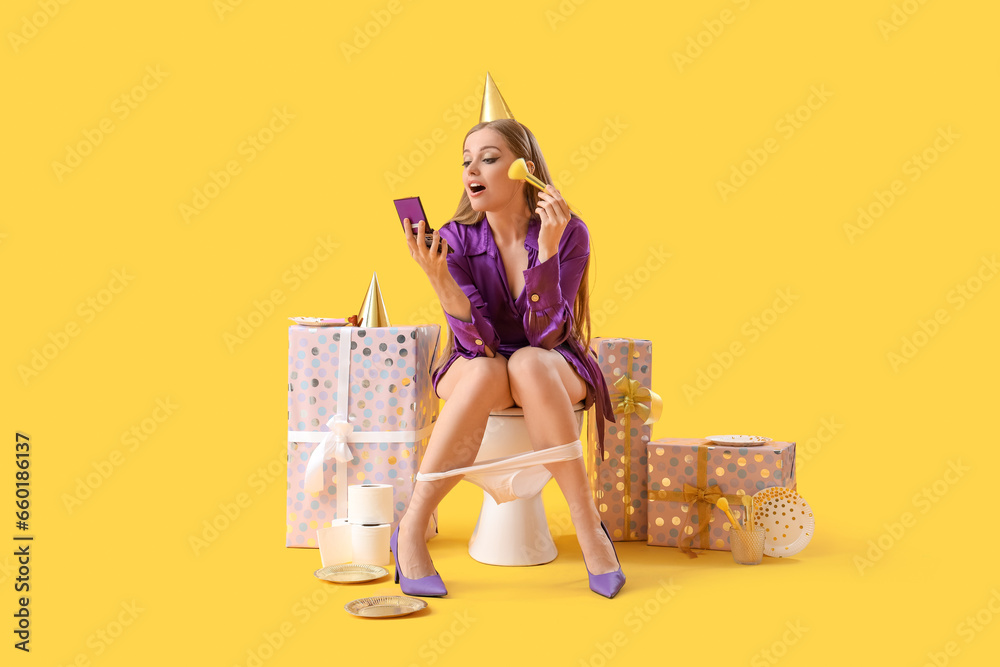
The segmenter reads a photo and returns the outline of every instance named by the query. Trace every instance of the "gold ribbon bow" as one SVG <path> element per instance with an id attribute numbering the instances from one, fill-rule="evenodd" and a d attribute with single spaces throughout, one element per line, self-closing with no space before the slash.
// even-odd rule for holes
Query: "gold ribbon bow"
<path id="1" fill-rule="evenodd" d="M 723 496 L 718 485 L 713 485 L 705 489 L 692 486 L 684 482 L 682 492 L 684 500 L 686 503 L 705 502 L 715 505 L 718 499 Z"/>
<path id="2" fill-rule="evenodd" d="M 645 425 L 650 425 L 658 420 L 662 411 L 662 398 L 648 387 L 642 387 L 638 381 L 631 379 L 627 374 L 622 376 L 614 383 L 615 391 L 612 401 L 618 400 L 613 412 L 625 416 L 633 413 L 643 420 Z"/>

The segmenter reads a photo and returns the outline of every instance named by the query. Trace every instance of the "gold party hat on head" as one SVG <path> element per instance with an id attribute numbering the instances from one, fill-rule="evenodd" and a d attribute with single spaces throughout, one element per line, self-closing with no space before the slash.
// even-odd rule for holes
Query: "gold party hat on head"
<path id="1" fill-rule="evenodd" d="M 480 122 L 486 122 L 503 118 L 510 119 L 514 119 L 512 112 L 506 103 L 488 72 L 484 91 L 480 118 Z"/>
<path id="2" fill-rule="evenodd" d="M 377 277 L 377 273 L 373 273 L 372 279 L 358 315 L 359 319 L 359 325 L 367 328 L 378 327 L 391 327 L 385 309 Z"/>

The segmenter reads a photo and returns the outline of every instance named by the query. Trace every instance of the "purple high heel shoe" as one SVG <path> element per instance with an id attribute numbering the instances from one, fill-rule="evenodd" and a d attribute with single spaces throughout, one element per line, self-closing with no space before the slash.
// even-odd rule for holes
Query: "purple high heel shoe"
<path id="1" fill-rule="evenodd" d="M 626 579 L 619 562 L 619 567 L 617 571 L 596 575 L 591 573 L 588 568 L 589 585 L 592 591 L 610 599 L 614 597 L 622 588 Z M 607 529 L 602 520 L 601 525 L 602 529 L 610 542 L 615 553 L 616 561 L 618 560 L 617 554 Z"/>
<path id="2" fill-rule="evenodd" d="M 398 524 L 390 539 L 390 547 L 395 563 L 395 583 L 400 584 L 403 594 L 425 597 L 441 597 L 447 595 L 447 591 L 438 573 L 418 579 L 408 579 L 401 573 L 400 560 L 398 553 L 398 535 L 399 529 Z"/>

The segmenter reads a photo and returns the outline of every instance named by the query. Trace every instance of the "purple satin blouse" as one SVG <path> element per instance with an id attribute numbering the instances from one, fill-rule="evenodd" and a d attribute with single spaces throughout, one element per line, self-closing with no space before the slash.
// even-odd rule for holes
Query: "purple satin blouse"
<path id="1" fill-rule="evenodd" d="M 538 239 L 540 221 L 533 217 L 529 222 L 525 243 L 528 254 L 528 268 L 524 271 L 525 287 L 515 299 L 511 293 L 502 259 L 487 219 L 471 225 L 449 222 L 440 229 L 440 234 L 456 252 L 448 255 L 448 269 L 471 303 L 471 322 L 464 322 L 446 313 L 446 318 L 454 334 L 454 344 L 450 357 L 433 375 L 434 388 L 456 359 L 484 356 L 486 346 L 508 358 L 518 349 L 528 346 L 557 349 L 587 384 L 585 403 L 587 409 L 599 401 L 597 425 L 598 438 L 603 452 L 604 427 L 601 417 L 611 421 L 615 419 L 608 389 L 593 351 L 585 349 L 571 334 L 574 303 L 589 255 L 589 233 L 585 224 L 578 218 L 572 216 L 563 233 L 557 254 L 542 263 L 538 263 Z"/>

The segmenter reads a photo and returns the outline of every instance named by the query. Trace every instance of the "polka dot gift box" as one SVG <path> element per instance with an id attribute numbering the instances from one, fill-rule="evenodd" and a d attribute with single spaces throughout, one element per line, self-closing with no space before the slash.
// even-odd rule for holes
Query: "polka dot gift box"
<path id="1" fill-rule="evenodd" d="M 345 327 L 313 327 L 294 325 L 289 327 L 288 404 L 289 427 L 286 547 L 317 547 L 316 529 L 330 526 L 334 518 L 347 518 L 347 486 L 368 483 L 393 485 L 393 529 L 407 507 L 418 467 L 438 411 L 439 402 L 433 390 L 430 374 L 439 339 L 439 326 L 365 328 Z M 350 460 L 341 464 L 338 455 Z"/>
<path id="2" fill-rule="evenodd" d="M 742 497 L 770 487 L 796 488 L 795 443 L 774 441 L 759 446 L 745 447 L 716 445 L 705 439 L 687 438 L 662 438 L 647 444 L 648 478 L 648 545 L 730 550 L 729 535 L 732 528 L 724 512 L 713 505 L 720 495 L 725 496 L 737 521 L 744 521 L 747 508 L 742 505 Z"/>
<path id="3" fill-rule="evenodd" d="M 591 342 L 609 390 L 616 417 L 616 422 L 605 422 L 605 458 L 600 460 L 594 414 L 591 410 L 588 432 L 588 450 L 591 490 L 601 518 L 607 526 L 613 541 L 639 541 L 647 539 L 647 481 L 646 444 L 650 441 L 651 425 L 645 425 L 646 413 L 634 410 L 621 387 L 627 382 L 637 389 L 651 389 L 652 342 L 640 339 L 594 337 Z"/>

